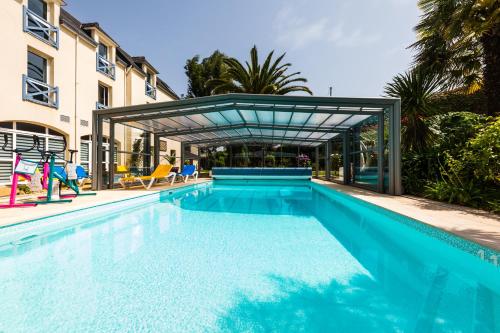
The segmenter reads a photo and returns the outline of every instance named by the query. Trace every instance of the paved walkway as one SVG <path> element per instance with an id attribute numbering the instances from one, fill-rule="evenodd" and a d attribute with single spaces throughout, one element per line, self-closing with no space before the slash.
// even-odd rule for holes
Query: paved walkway
<path id="1" fill-rule="evenodd" d="M 349 186 L 341 185 L 320 180 L 314 181 L 366 201 L 418 220 L 428 224 L 494 249 L 500 252 L 500 217 L 490 213 L 460 206 L 447 204 L 410 196 L 389 196 Z M 96 196 L 87 196 L 76 198 L 71 203 L 42 205 L 30 208 L 0 209 L 0 226 L 6 226 L 24 221 L 48 216 L 105 203 L 136 197 L 149 193 L 171 188 L 177 188 L 195 183 L 191 181 L 186 184 L 178 183 L 171 187 L 167 184 L 160 186 L 156 186 L 149 190 L 139 187 L 126 190 L 120 189 L 99 191 Z M 197 183 L 205 182 L 209 179 L 199 179 Z M 2 198 L 1 203 L 5 202 L 7 198 Z"/>
<path id="2" fill-rule="evenodd" d="M 0 227 L 18 223 L 23 221 L 41 218 L 74 210 L 91 207 L 97 204 L 102 204 L 126 199 L 141 196 L 148 193 L 158 192 L 158 191 L 186 186 L 196 183 L 202 183 L 210 180 L 201 178 L 195 182 L 191 180 L 186 183 L 177 183 L 171 186 L 167 183 L 161 184 L 154 186 L 149 190 L 145 190 L 142 186 L 129 189 L 119 189 L 98 191 L 95 196 L 85 196 L 74 198 L 71 203 L 67 203 L 40 205 L 35 207 L 0 209 Z M 0 203 L 6 203 L 9 198 L 2 197 Z M 31 200 L 30 196 L 23 196 L 19 199 L 26 200 Z"/>
<path id="3" fill-rule="evenodd" d="M 456 205 L 447 204 L 413 196 L 391 196 L 365 190 L 350 186 L 346 186 L 320 180 L 313 180 L 316 182 L 374 204 L 388 209 L 457 235 L 494 249 L 500 252 L 500 216 L 494 214 L 479 210 Z"/>

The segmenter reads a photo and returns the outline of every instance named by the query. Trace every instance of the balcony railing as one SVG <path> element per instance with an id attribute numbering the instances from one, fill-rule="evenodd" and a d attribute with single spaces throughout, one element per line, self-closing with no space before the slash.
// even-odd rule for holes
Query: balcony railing
<path id="1" fill-rule="evenodd" d="M 154 99 L 156 99 L 156 89 L 153 85 L 146 81 L 145 84 L 145 94 L 150 97 Z"/>
<path id="2" fill-rule="evenodd" d="M 96 70 L 108 76 L 114 80 L 115 78 L 115 64 L 112 63 L 108 60 L 97 53 L 96 56 Z"/>
<path id="3" fill-rule="evenodd" d="M 60 47 L 59 46 L 59 29 L 48 22 L 43 18 L 39 16 L 25 6 L 23 6 L 23 31 L 29 33 L 35 37 L 56 48 Z"/>
<path id="4" fill-rule="evenodd" d="M 31 78 L 25 75 L 24 74 L 22 78 L 23 84 L 23 89 L 22 94 L 23 100 L 29 101 L 51 107 L 58 109 L 59 105 L 59 91 L 58 87 L 53 87 L 45 83 Z"/>
<path id="5" fill-rule="evenodd" d="M 108 107 L 107 105 L 97 102 L 96 103 L 96 110 L 98 110 L 107 109 Z"/>

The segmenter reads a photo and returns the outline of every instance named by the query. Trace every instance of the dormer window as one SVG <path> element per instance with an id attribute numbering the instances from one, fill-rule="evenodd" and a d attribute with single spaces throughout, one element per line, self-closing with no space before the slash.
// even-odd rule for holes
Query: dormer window
<path id="1" fill-rule="evenodd" d="M 96 70 L 106 75 L 113 79 L 115 79 L 115 64 L 111 62 L 108 58 L 109 56 L 109 50 L 108 46 L 102 43 L 99 43 L 98 46 L 96 57 Z"/>
<path id="2" fill-rule="evenodd" d="M 23 7 L 23 30 L 31 34 L 37 38 L 57 48 L 59 45 L 59 29 L 48 22 L 47 7 L 47 3 L 42 0 L 28 0 L 28 7 Z"/>
<path id="3" fill-rule="evenodd" d="M 145 94 L 150 97 L 154 99 L 156 99 L 156 89 L 154 85 L 154 75 L 149 72 L 147 72 L 146 75 L 145 90 Z"/>

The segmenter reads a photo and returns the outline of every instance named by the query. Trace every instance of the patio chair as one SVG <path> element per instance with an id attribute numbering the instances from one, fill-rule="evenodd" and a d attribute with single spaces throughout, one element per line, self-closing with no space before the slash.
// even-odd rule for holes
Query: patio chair
<path id="1" fill-rule="evenodd" d="M 77 165 L 76 169 L 78 185 L 81 187 L 88 181 L 92 180 L 91 179 L 87 172 L 85 170 L 81 165 Z"/>
<path id="2" fill-rule="evenodd" d="M 171 185 L 173 185 L 178 175 L 182 179 L 184 183 L 187 182 L 190 176 L 194 177 L 195 180 L 197 180 L 198 176 L 198 172 L 196 169 L 195 165 L 184 165 L 181 173 L 176 173 L 171 182 Z"/>
<path id="3" fill-rule="evenodd" d="M 134 182 L 139 182 L 143 185 L 145 189 L 150 189 L 153 184 L 158 181 L 163 179 L 167 179 L 172 176 L 174 180 L 176 173 L 172 172 L 171 173 L 172 165 L 166 164 L 160 164 L 154 171 L 150 176 L 132 176 L 124 177 L 120 178 L 119 182 L 123 188 L 127 188 L 127 185 Z"/>

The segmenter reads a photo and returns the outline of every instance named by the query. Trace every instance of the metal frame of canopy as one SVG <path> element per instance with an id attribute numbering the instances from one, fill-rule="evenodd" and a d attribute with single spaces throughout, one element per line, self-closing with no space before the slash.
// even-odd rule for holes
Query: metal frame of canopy
<path id="1" fill-rule="evenodd" d="M 330 158 L 333 138 L 342 138 L 344 156 L 349 157 L 349 134 L 355 126 L 372 117 L 377 119 L 377 157 L 378 178 L 377 191 L 397 195 L 401 194 L 400 147 L 400 123 L 401 119 L 400 100 L 391 98 L 358 98 L 235 94 L 221 95 L 165 102 L 128 106 L 93 111 L 93 138 L 96 143 L 93 147 L 93 188 L 97 190 L 113 186 L 113 169 L 110 158 L 108 184 L 104 184 L 101 170 L 103 147 L 103 121 L 109 122 L 109 140 L 113 142 L 115 124 L 124 124 L 144 131 L 153 135 L 154 157 L 154 165 L 159 164 L 159 139 L 164 137 L 181 142 L 181 160 L 185 145 L 193 145 L 203 147 L 236 143 L 279 144 L 313 147 L 325 146 L 325 170 L 328 179 L 330 174 Z M 388 185 L 384 186 L 384 151 L 388 147 Z M 350 158 L 344 158 L 344 171 L 349 172 Z M 383 133 L 388 131 L 386 148 Z M 114 155 L 114 147 L 110 144 L 109 153 Z M 388 128 L 383 124 L 387 121 Z"/>

